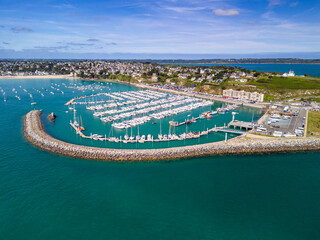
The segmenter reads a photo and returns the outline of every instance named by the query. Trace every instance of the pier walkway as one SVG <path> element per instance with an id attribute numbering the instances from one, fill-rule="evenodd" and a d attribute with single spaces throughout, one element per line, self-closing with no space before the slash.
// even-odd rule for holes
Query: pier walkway
<path id="1" fill-rule="evenodd" d="M 214 130 L 212 131 L 218 132 L 222 132 L 235 134 L 239 134 L 241 135 L 246 134 L 246 132 L 234 129 L 232 129 L 225 127 L 217 127 L 212 129 Z"/>
<path id="2" fill-rule="evenodd" d="M 238 130 L 227 128 L 229 127 L 216 127 L 209 129 L 206 130 L 208 131 L 204 131 L 197 133 L 185 134 L 185 137 L 179 137 L 164 139 L 154 139 L 153 137 L 150 139 L 146 139 L 142 141 L 136 140 L 127 140 L 115 137 L 96 137 L 92 135 L 88 136 L 87 136 L 78 128 L 71 122 L 69 123 L 76 132 L 76 134 L 79 134 L 82 138 L 89 139 L 104 141 L 117 142 L 131 143 L 135 143 L 140 142 L 138 143 L 151 142 L 163 142 L 181 140 L 199 138 L 202 136 L 205 136 L 213 132 L 221 132 L 241 135 L 246 134 L 246 132 Z"/>
<path id="3" fill-rule="evenodd" d="M 254 126 L 253 126 L 252 122 L 248 122 L 233 120 L 235 121 L 231 121 L 228 125 L 228 127 L 240 128 L 241 129 L 252 130 Z"/>

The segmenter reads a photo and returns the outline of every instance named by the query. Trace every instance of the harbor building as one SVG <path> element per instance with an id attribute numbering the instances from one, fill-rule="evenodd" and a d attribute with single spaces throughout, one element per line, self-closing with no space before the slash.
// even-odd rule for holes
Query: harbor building
<path id="1" fill-rule="evenodd" d="M 294 77 L 295 75 L 294 71 L 289 71 L 289 73 L 285 73 L 284 72 L 283 77 Z"/>
<path id="2" fill-rule="evenodd" d="M 256 92 L 247 92 L 243 90 L 239 91 L 238 91 L 231 89 L 226 89 L 228 90 L 223 90 L 223 96 L 226 97 L 230 97 L 242 100 L 253 101 L 259 102 L 263 102 L 264 98 L 264 94 L 263 94 Z"/>

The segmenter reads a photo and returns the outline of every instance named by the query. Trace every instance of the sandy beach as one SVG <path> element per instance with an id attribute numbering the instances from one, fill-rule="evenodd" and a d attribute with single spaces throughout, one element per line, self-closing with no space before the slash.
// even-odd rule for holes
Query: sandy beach
<path id="1" fill-rule="evenodd" d="M 80 78 L 69 76 L 71 75 L 46 75 L 44 76 L 36 75 L 34 76 L 0 76 L 0 79 L 78 79 Z"/>

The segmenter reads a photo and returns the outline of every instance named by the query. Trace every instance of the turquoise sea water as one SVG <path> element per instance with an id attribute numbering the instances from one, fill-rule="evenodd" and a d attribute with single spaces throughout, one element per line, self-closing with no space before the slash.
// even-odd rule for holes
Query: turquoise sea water
<path id="1" fill-rule="evenodd" d="M 88 81 L 66 80 L 35 80 L 29 79 L 27 80 L 11 80 L 10 84 L 6 84 L 2 87 L 6 93 L 7 99 L 7 103 L 2 103 L 6 109 L 13 111 L 17 108 L 22 108 L 26 111 L 33 109 L 42 109 L 44 113 L 42 117 L 45 127 L 50 134 L 59 139 L 73 143 L 91 146 L 117 148 L 160 148 L 182 146 L 217 141 L 225 140 L 225 133 L 212 133 L 207 136 L 196 139 L 191 139 L 183 141 L 175 141 L 158 143 L 130 144 L 97 141 L 81 138 L 69 124 L 74 118 L 74 112 L 64 105 L 66 102 L 75 97 L 96 94 L 102 91 L 107 93 L 114 92 L 135 91 L 142 90 L 129 85 L 114 83 L 93 83 Z M 162 134 L 176 133 L 178 135 L 189 131 L 197 132 L 226 125 L 232 120 L 232 116 L 231 111 L 225 114 L 213 116 L 212 120 L 203 119 L 187 126 L 182 126 L 170 129 L 169 121 L 173 120 L 178 122 L 182 122 L 193 117 L 197 117 L 203 112 L 216 110 L 216 108 L 227 105 L 224 103 L 216 102 L 211 106 L 203 107 L 190 111 L 171 116 L 165 119 L 159 120 L 153 119 L 148 123 L 132 128 L 132 135 L 137 135 L 139 130 L 140 136 L 151 134 L 156 139 L 161 130 Z M 93 117 L 93 111 L 87 110 L 85 105 L 75 105 L 77 119 L 82 119 L 83 125 L 86 129 L 84 132 L 88 137 L 92 134 L 99 134 L 106 137 L 113 136 L 124 138 L 125 134 L 131 135 L 131 130 L 111 128 L 111 123 L 104 123 L 97 117 Z M 236 119 L 246 121 L 254 121 L 258 119 L 262 113 L 259 109 L 244 107 L 240 107 L 235 111 L 237 112 Z M 45 117 L 53 111 L 57 116 L 55 123 L 53 124 Z M 105 98 L 90 98 L 89 100 L 109 100 Z M 95 86 L 102 89 L 98 89 L 88 89 L 89 86 Z M 235 137 L 235 134 L 229 134 L 228 138 Z M 15 95 L 20 96 L 21 102 L 16 98 Z M 42 96 L 36 91 L 41 89 Z M 37 105 L 31 105 L 31 102 L 37 102 Z M 33 98 L 31 99 L 29 95 L 31 93 Z M 11 90 L 18 91 L 16 93 Z M 62 95 L 61 91 L 65 92 Z"/>
<path id="2" fill-rule="evenodd" d="M 38 103 L 35 107 L 44 109 L 45 114 L 54 111 L 58 116 L 56 125 L 44 124 L 49 132 L 63 139 L 64 135 L 59 132 L 58 126 L 70 118 L 63 103 L 70 99 L 70 93 L 41 96 L 31 89 L 49 88 L 51 84 L 69 80 L 0 80 L 0 86 L 9 89 L 16 88 L 22 97 L 20 102 L 8 92 L 7 103 L 0 101 L 0 182 L 0 239 L 164 239 L 277 239 L 282 240 L 319 239 L 320 209 L 320 156 L 319 152 L 242 156 L 219 156 L 187 159 L 178 161 L 133 163 L 99 162 L 63 157 L 45 152 L 34 147 L 27 143 L 22 134 L 22 116 L 34 107 L 30 105 L 32 101 L 19 87 L 25 88 L 34 95 L 34 100 Z M 69 126 L 63 130 L 67 136 L 65 140 L 78 142 Z M 249 109 L 239 109 L 245 119 L 251 119 L 253 112 Z M 123 89 L 132 87 L 114 85 Z M 223 119 L 211 119 L 223 123 Z M 226 121 L 229 116 L 225 114 Z"/>
<path id="3" fill-rule="evenodd" d="M 190 65 L 209 66 L 224 65 L 236 67 L 241 67 L 250 70 L 264 71 L 277 72 L 283 73 L 288 72 L 292 69 L 294 71 L 296 75 L 301 75 L 308 74 L 309 76 L 320 77 L 320 65 L 312 64 L 181 64 L 184 65 Z M 180 65 L 179 63 L 175 63 L 174 65 Z"/>

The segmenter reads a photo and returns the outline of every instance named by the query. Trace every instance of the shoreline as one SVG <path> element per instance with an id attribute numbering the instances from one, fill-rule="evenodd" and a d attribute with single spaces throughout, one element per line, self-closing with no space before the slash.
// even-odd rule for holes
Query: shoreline
<path id="1" fill-rule="evenodd" d="M 269 139 L 253 137 L 246 137 L 242 136 L 231 139 L 226 142 L 223 141 L 197 145 L 193 145 L 181 147 L 158 149 L 135 150 L 127 149 L 116 149 L 92 147 L 68 143 L 54 138 L 45 131 L 41 117 L 42 112 L 36 110 L 32 110 L 23 117 L 23 133 L 28 142 L 41 149 L 55 154 L 84 159 L 102 161 L 158 161 L 179 159 L 195 157 L 219 155 L 259 154 L 264 153 L 298 152 L 305 151 L 320 151 L 320 138 L 293 138 L 289 139 L 267 138 Z"/>
<path id="2" fill-rule="evenodd" d="M 206 96 L 199 94 L 196 92 L 191 93 L 187 92 L 182 92 L 174 90 L 158 88 L 158 87 L 151 86 L 140 84 L 133 84 L 131 85 L 141 88 L 145 88 L 160 91 L 171 93 L 178 95 L 184 95 L 196 97 L 205 99 L 223 102 L 229 103 L 251 107 L 255 108 L 264 109 L 266 108 L 268 104 L 264 103 L 260 104 L 255 104 L 240 102 L 237 101 L 232 99 L 227 99 L 217 97 L 207 96 Z"/>
<path id="3" fill-rule="evenodd" d="M 173 65 L 171 64 L 177 65 L 182 64 L 180 65 L 189 64 L 187 65 L 191 64 L 200 65 L 204 64 L 209 65 L 241 65 L 239 64 L 246 65 L 279 65 L 277 64 L 282 65 L 320 65 L 320 63 L 161 63 L 159 64 L 168 65 Z"/>
<path id="4" fill-rule="evenodd" d="M 193 93 L 187 92 L 183 92 L 175 90 L 159 88 L 154 86 L 147 85 L 139 83 L 134 83 L 122 81 L 115 79 L 97 79 L 87 78 L 89 79 L 83 78 L 73 78 L 76 79 L 81 79 L 89 81 L 95 81 L 108 82 L 124 84 L 130 85 L 139 88 L 144 88 L 159 91 L 170 93 L 178 95 L 185 95 L 204 99 L 229 103 L 251 107 L 261 109 L 265 109 L 267 108 L 269 104 L 267 103 L 260 103 L 256 104 L 246 103 L 241 102 L 231 99 L 208 96 L 206 96 L 202 95 L 196 92 L 191 92 Z"/>
<path id="5" fill-rule="evenodd" d="M 79 79 L 81 78 L 71 76 L 69 75 L 47 75 L 43 76 L 37 75 L 32 75 L 28 76 L 0 76 L 0 79 Z"/>
<path id="6" fill-rule="evenodd" d="M 0 79 L 65 79 L 80 80 L 82 79 L 88 81 L 114 82 L 117 83 L 130 85 L 139 88 L 145 88 L 159 91 L 166 92 L 178 95 L 184 95 L 196 97 L 204 99 L 229 103 L 246 106 L 260 109 L 264 109 L 266 108 L 268 104 L 267 103 L 255 104 L 239 102 L 235 100 L 231 99 L 227 99 L 215 97 L 201 95 L 196 92 L 191 93 L 187 92 L 182 92 L 174 90 L 166 89 L 164 89 L 152 86 L 136 83 L 134 83 L 122 81 L 115 79 L 90 79 L 75 77 L 73 77 L 69 75 L 48 75 L 44 76 L 0 76 Z"/>

